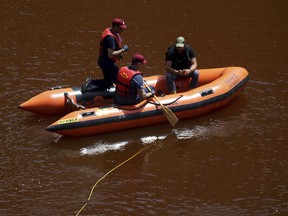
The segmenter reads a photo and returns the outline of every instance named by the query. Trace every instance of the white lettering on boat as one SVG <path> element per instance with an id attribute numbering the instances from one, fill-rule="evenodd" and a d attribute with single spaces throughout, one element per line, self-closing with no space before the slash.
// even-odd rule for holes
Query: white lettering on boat
<path id="1" fill-rule="evenodd" d="M 225 80 L 224 81 L 228 86 L 232 88 L 233 87 L 237 85 L 240 81 L 239 77 L 235 74 L 233 72 L 232 76 Z"/>

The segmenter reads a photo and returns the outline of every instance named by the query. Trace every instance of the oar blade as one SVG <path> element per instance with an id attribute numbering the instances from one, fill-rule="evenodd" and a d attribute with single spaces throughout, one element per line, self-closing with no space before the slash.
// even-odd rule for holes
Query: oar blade
<path id="1" fill-rule="evenodd" d="M 175 114 L 167 107 L 166 106 L 162 106 L 163 111 L 166 117 L 169 122 L 173 127 L 176 126 L 176 125 L 178 122 L 179 121 Z"/>
<path id="2" fill-rule="evenodd" d="M 170 124 L 174 127 L 178 122 L 179 121 L 178 119 L 172 111 L 167 107 L 162 104 L 159 100 L 156 95 L 153 95 L 156 100 L 160 105 L 161 106 L 165 116 L 168 120 Z M 151 93 L 151 90 L 147 83 L 145 81 L 144 84 Z"/>

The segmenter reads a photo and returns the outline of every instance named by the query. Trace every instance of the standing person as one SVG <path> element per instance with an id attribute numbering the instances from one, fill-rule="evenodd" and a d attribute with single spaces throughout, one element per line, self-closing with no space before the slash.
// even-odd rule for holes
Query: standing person
<path id="1" fill-rule="evenodd" d="M 91 80 L 91 78 L 88 78 L 85 83 L 82 87 L 82 92 L 92 89 L 96 87 L 104 88 L 108 88 L 112 86 L 116 82 L 119 69 L 117 64 L 116 64 L 118 60 L 123 58 L 122 55 L 123 53 L 128 51 L 128 45 L 122 45 L 122 41 L 120 35 L 127 27 L 127 26 L 123 20 L 116 17 L 112 22 L 112 28 L 107 28 L 103 31 L 100 42 L 99 54 L 98 63 L 102 71 L 104 76 L 104 80 Z"/>
<path id="2" fill-rule="evenodd" d="M 149 97 L 153 96 L 153 93 L 148 91 L 145 87 L 144 89 L 144 84 L 143 75 L 139 70 L 142 65 L 147 63 L 143 55 L 139 54 L 135 54 L 132 58 L 131 65 L 122 67 L 120 68 L 117 79 L 115 96 L 114 99 L 114 103 L 119 106 L 120 105 L 133 105 L 138 103 L 145 99 L 149 98 Z M 153 92 L 154 90 L 155 89 L 150 87 L 152 90 Z"/>
<path id="3" fill-rule="evenodd" d="M 176 44 L 168 48 L 168 50 L 165 55 L 166 63 L 165 62 L 166 75 L 167 85 L 169 93 L 176 93 L 177 89 L 176 88 L 175 81 L 177 78 L 184 77 L 191 77 L 192 79 L 189 85 L 189 89 L 192 89 L 197 87 L 198 83 L 199 72 L 195 69 L 197 69 L 197 62 L 196 55 L 193 49 L 187 44 L 186 43 L 184 37 L 181 36 L 176 39 Z"/>

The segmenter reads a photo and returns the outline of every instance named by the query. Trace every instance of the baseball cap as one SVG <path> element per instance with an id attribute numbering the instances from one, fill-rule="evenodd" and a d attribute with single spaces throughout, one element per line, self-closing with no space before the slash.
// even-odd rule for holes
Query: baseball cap
<path id="1" fill-rule="evenodd" d="M 120 27 L 121 28 L 125 28 L 123 29 L 127 28 L 127 26 L 123 20 L 118 18 L 116 18 L 112 21 L 112 25 L 116 25 Z"/>
<path id="2" fill-rule="evenodd" d="M 181 36 L 177 38 L 176 43 L 176 47 L 184 47 L 185 43 L 185 38 Z"/>
<path id="3" fill-rule="evenodd" d="M 146 61 L 144 56 L 140 54 L 134 54 L 132 58 L 132 60 L 133 62 L 146 64 L 148 62 Z"/>

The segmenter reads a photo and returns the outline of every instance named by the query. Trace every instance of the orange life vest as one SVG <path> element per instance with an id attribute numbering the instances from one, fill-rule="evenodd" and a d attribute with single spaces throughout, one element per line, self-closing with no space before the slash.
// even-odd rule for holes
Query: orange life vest
<path id="1" fill-rule="evenodd" d="M 137 94 L 137 89 L 131 87 L 131 81 L 134 76 L 138 74 L 143 74 L 139 71 L 132 70 L 127 66 L 123 67 L 121 67 L 118 73 L 117 77 L 116 92 L 121 95 L 128 96 L 128 95 Z"/>
<path id="2" fill-rule="evenodd" d="M 112 33 L 110 28 L 106 28 L 103 32 L 101 37 L 100 44 L 99 52 L 100 56 L 102 55 L 104 47 L 103 41 L 106 36 L 110 36 L 114 37 L 115 41 L 116 40 L 118 47 L 115 49 L 118 50 L 122 47 L 122 41 L 119 35 L 120 34 L 115 35 Z M 114 57 L 112 60 L 117 63 L 118 57 Z"/>

